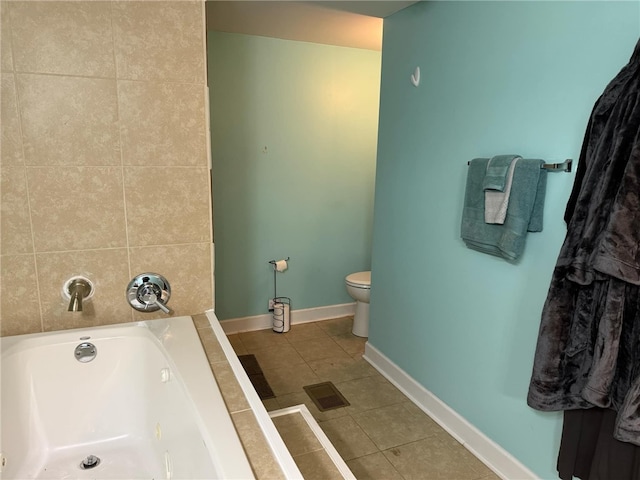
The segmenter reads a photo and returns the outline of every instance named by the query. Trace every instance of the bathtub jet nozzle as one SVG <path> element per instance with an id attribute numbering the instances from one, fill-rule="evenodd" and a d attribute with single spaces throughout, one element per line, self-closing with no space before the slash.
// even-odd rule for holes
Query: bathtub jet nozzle
<path id="1" fill-rule="evenodd" d="M 91 295 L 93 289 L 91 284 L 87 279 L 81 278 L 73 278 L 68 284 L 66 288 L 66 292 L 70 297 L 68 308 L 68 312 L 83 312 L 83 300 L 87 298 Z"/>

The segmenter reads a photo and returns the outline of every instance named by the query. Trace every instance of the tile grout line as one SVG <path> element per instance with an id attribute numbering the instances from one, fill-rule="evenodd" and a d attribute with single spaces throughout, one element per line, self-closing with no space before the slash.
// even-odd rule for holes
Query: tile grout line
<path id="1" fill-rule="evenodd" d="M 119 75 L 116 54 L 116 40 L 114 20 L 114 1 L 109 2 L 109 14 L 111 38 L 115 88 L 115 101 L 118 147 L 120 162 L 120 176 L 122 183 L 123 218 L 124 222 L 126 251 L 127 259 L 127 267 L 128 279 L 132 279 L 131 248 L 127 207 L 124 152 L 123 146 L 120 101 L 121 92 L 120 91 L 118 77 Z M 130 321 L 135 321 L 135 310 L 130 311 Z"/>

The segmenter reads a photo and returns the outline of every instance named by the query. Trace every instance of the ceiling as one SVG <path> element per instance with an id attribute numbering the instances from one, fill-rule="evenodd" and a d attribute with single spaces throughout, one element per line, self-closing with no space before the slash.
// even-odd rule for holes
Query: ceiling
<path id="1" fill-rule="evenodd" d="M 417 1 L 385 0 L 375 0 L 371 1 L 361 0 L 356 0 L 352 1 L 346 0 L 335 0 L 331 1 L 311 1 L 310 3 L 327 7 L 336 10 L 341 10 L 353 13 L 381 18 L 386 17 L 416 2 Z"/>
<path id="2" fill-rule="evenodd" d="M 381 1 L 348 1 L 303 1 L 237 0 L 235 1 L 206 1 L 207 29 L 217 31 L 273 37 L 278 38 L 375 50 L 381 50 L 382 40 L 382 19 L 416 2 L 399 0 Z"/>

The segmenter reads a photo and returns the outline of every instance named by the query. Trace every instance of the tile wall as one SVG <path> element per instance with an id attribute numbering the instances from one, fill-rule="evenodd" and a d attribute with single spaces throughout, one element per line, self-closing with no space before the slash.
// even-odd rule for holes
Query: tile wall
<path id="1" fill-rule="evenodd" d="M 127 283 L 138 273 L 153 271 L 164 275 L 172 285 L 171 307 L 177 315 L 199 313 L 213 306 L 211 201 L 209 181 L 204 1 L 42 1 L 0 1 L 1 32 L 0 273 L 0 336 L 148 319 L 161 315 L 136 313 L 124 299 Z M 65 280 L 74 275 L 84 275 L 95 283 L 95 294 L 82 313 L 69 313 L 61 292 Z"/>

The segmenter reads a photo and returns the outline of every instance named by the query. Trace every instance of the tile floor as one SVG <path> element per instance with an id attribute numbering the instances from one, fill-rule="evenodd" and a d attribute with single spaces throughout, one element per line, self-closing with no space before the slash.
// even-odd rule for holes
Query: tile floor
<path id="1" fill-rule="evenodd" d="M 362 358 L 366 340 L 351 334 L 352 316 L 312 323 L 293 325 L 289 332 L 281 334 L 266 330 L 233 334 L 228 337 L 237 354 L 254 354 L 277 398 L 263 401 L 268 411 L 304 403 L 354 474 L 358 479 L 411 480 L 445 479 L 450 480 L 496 480 L 500 478 L 476 458 L 410 401 Z M 331 380 L 349 402 L 350 406 L 324 412 L 319 411 L 304 391 L 302 386 Z"/>

